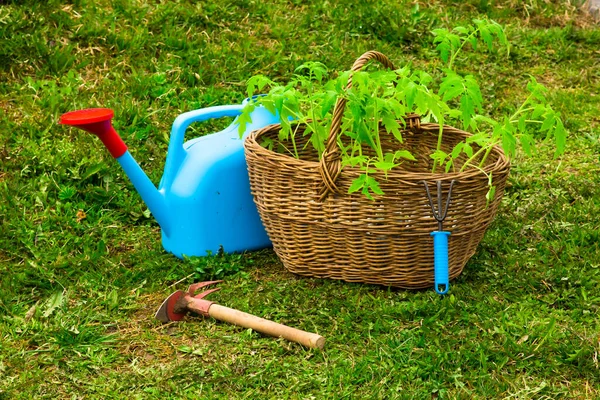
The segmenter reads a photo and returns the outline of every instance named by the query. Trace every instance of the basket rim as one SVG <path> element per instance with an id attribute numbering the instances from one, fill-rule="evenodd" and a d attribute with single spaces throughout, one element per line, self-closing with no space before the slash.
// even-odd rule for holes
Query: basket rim
<path id="1" fill-rule="evenodd" d="M 480 169 L 470 168 L 462 172 L 443 172 L 439 173 L 423 172 L 409 172 L 393 169 L 387 172 L 388 175 L 392 174 L 395 179 L 410 178 L 409 180 L 413 180 L 417 177 L 419 181 L 426 180 L 448 180 L 466 178 L 478 176 L 483 174 L 502 170 L 510 167 L 510 161 L 500 146 L 493 145 L 491 152 L 495 153 L 498 157 L 495 163 L 490 163 Z M 309 169 L 318 168 L 321 162 L 298 159 L 290 155 L 281 153 L 265 148 L 258 143 L 258 139 L 262 136 L 275 130 L 280 128 L 281 123 L 275 123 L 253 131 L 248 135 L 244 141 L 244 146 L 247 151 L 253 151 L 256 153 L 260 153 L 275 162 L 289 165 L 291 167 L 302 169 Z M 421 130 L 430 132 L 439 130 L 439 124 L 433 123 L 421 123 L 419 128 L 412 128 L 408 130 Z M 443 129 L 464 137 L 474 136 L 468 132 L 448 125 L 444 125 Z M 345 173 L 358 173 L 361 171 L 358 167 L 344 166 L 341 170 Z M 369 173 L 377 176 L 386 174 L 384 172 L 377 170 Z"/>

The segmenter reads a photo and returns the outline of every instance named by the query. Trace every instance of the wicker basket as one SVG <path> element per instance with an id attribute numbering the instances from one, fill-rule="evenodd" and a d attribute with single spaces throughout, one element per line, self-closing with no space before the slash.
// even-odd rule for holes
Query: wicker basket
<path id="1" fill-rule="evenodd" d="M 462 173 L 432 174 L 431 149 L 436 148 L 439 124 L 420 123 L 418 116 L 412 115 L 407 118 L 407 128 L 403 133 L 404 147 L 415 156 L 416 161 L 407 162 L 387 173 L 372 172 L 385 194 L 370 200 L 360 193 L 348 194 L 349 185 L 362 173 L 359 169 L 348 167 L 341 169 L 337 137 L 346 101 L 341 97 L 335 106 L 330 134 L 323 157 L 320 161 L 315 150 L 298 140 L 299 148 L 304 148 L 299 159 L 269 150 L 260 145 L 264 138 L 276 139 L 280 128 L 277 124 L 252 132 L 244 142 L 252 193 L 263 223 L 272 242 L 275 251 L 289 271 L 301 275 L 414 289 L 431 287 L 434 281 L 433 264 L 433 240 L 430 235 L 437 227 L 424 187 L 424 180 L 431 186 L 442 180 L 443 193 L 447 193 L 451 181 L 455 180 L 451 202 L 443 229 L 452 232 L 449 241 L 449 279 L 456 278 L 475 251 L 494 215 L 501 200 L 509 170 L 509 162 L 500 148 L 494 147 L 482 169 L 492 174 L 496 189 L 494 199 L 486 206 L 489 179 L 478 170 L 469 169 Z M 471 135 L 467 132 L 444 126 L 442 151 L 450 152 L 457 143 Z M 358 58 L 351 71 L 359 70 L 372 58 L 389 67 L 393 66 L 381 53 L 369 52 Z M 398 141 L 381 128 L 382 147 L 397 150 Z M 463 158 L 454 162 L 458 167 L 467 160 Z M 433 201 L 437 201 L 436 193 L 432 193 Z"/>

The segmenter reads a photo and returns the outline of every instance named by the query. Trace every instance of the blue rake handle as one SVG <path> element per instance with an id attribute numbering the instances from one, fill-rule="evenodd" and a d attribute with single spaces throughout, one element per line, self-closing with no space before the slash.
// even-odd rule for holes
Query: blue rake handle
<path id="1" fill-rule="evenodd" d="M 448 252 L 448 238 L 451 233 L 447 231 L 434 231 L 429 235 L 433 236 L 434 246 L 434 289 L 439 294 L 446 294 L 450 288 L 449 281 Z"/>

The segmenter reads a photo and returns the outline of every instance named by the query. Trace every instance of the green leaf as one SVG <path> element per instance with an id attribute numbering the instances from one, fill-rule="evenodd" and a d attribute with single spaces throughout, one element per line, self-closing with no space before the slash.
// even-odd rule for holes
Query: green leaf
<path id="1" fill-rule="evenodd" d="M 443 164 L 447 157 L 448 159 L 448 154 L 441 150 L 437 150 L 430 155 L 430 157 L 436 162 L 434 163 L 441 166 Z"/>
<path id="2" fill-rule="evenodd" d="M 270 150 L 273 150 L 274 146 L 274 142 L 271 138 L 265 137 L 264 136 L 261 142 L 261 146 Z"/>
<path id="3" fill-rule="evenodd" d="M 477 46 L 478 42 L 477 41 L 477 37 L 475 36 L 470 36 L 468 40 L 468 41 L 471 45 L 473 49 L 473 50 L 477 50 Z"/>
<path id="4" fill-rule="evenodd" d="M 535 99 L 542 103 L 546 103 L 546 98 L 544 94 L 545 93 L 547 92 L 547 88 L 543 85 L 538 83 L 533 76 L 532 78 L 531 76 L 530 81 L 527 85 L 527 88 L 531 93 Z"/>
<path id="5" fill-rule="evenodd" d="M 321 82 L 324 76 L 328 71 L 327 67 L 323 63 L 313 61 L 309 61 L 301 65 L 295 69 L 295 73 L 306 71 L 308 71 L 308 74 L 311 79 L 313 78 L 317 80 L 315 81 Z"/>
<path id="6" fill-rule="evenodd" d="M 468 28 L 462 26 L 458 26 L 453 28 L 453 31 L 459 33 L 459 34 L 468 35 L 470 31 Z"/>
<path id="7" fill-rule="evenodd" d="M 321 154 L 324 148 L 324 143 L 323 136 L 318 131 L 320 125 L 309 124 L 306 128 L 303 134 L 304 136 L 311 135 L 309 141 L 313 145 L 314 149 L 318 151 L 319 154 Z"/>
<path id="8" fill-rule="evenodd" d="M 254 102 L 248 102 L 243 108 L 240 115 L 235 119 L 238 124 L 238 133 L 241 139 L 246 131 L 247 125 L 252 122 L 251 115 L 255 108 Z"/>
<path id="9" fill-rule="evenodd" d="M 421 86 L 417 86 L 418 95 L 415 98 L 415 102 L 417 106 L 417 110 L 419 114 L 424 114 L 428 112 L 429 104 L 429 94 L 426 92 L 424 90 Z"/>
<path id="10" fill-rule="evenodd" d="M 314 131 L 312 125 L 313 124 L 307 124 L 304 130 L 303 135 L 304 136 L 310 135 Z"/>
<path id="11" fill-rule="evenodd" d="M 439 41 L 444 40 L 444 39 L 449 33 L 449 31 L 447 29 L 443 28 L 437 28 L 439 29 L 434 29 L 432 32 L 435 37 L 434 39 L 434 43 L 436 43 Z"/>
<path id="12" fill-rule="evenodd" d="M 42 317 L 46 318 L 50 317 L 53 312 L 58 308 L 61 307 L 64 301 L 64 295 L 63 291 L 59 291 L 52 294 L 45 304 L 45 310 Z"/>
<path id="13" fill-rule="evenodd" d="M 546 107 L 543 105 L 539 104 L 534 107 L 531 118 L 535 120 L 536 119 L 543 115 L 545 112 L 546 114 Z"/>
<path id="14" fill-rule="evenodd" d="M 443 95 L 442 100 L 445 101 L 445 102 L 456 98 L 463 94 L 464 90 L 464 89 L 461 85 L 460 87 L 456 86 L 458 87 L 453 87 L 443 92 Z M 442 95 L 442 92 L 440 92 L 440 95 Z"/>
<path id="15" fill-rule="evenodd" d="M 350 157 L 344 160 L 342 160 L 344 166 L 348 165 L 354 167 L 358 165 L 362 165 L 366 163 L 368 159 L 366 156 L 353 156 L 355 157 Z"/>
<path id="16" fill-rule="evenodd" d="M 524 114 L 522 114 L 518 121 L 518 130 L 522 132 L 525 132 L 526 130 L 526 115 Z"/>
<path id="17" fill-rule="evenodd" d="M 266 85 L 274 85 L 276 84 L 267 77 L 263 75 L 255 75 L 250 78 L 247 82 L 246 87 L 247 85 L 247 95 L 249 99 L 254 95 L 257 87 L 259 91 L 262 91 Z"/>
<path id="18" fill-rule="evenodd" d="M 370 200 L 374 200 L 374 198 L 369 191 L 369 187 L 367 186 L 363 186 L 361 193 Z"/>
<path id="19" fill-rule="evenodd" d="M 474 104 L 472 98 L 469 96 L 461 96 L 460 107 L 462 114 L 461 116 L 464 128 L 467 130 L 471 123 L 471 119 L 475 112 Z"/>
<path id="20" fill-rule="evenodd" d="M 496 36 L 498 40 L 501 45 L 507 46 L 507 52 L 508 50 L 508 46 L 509 44 L 507 39 L 503 28 L 501 25 L 494 21 L 490 21 L 490 24 L 488 25 L 490 32 L 491 32 Z"/>
<path id="21" fill-rule="evenodd" d="M 388 114 L 383 116 L 382 121 L 383 124 L 385 128 L 388 133 L 392 133 L 395 138 L 401 143 L 402 143 L 403 139 L 402 140 L 402 135 L 399 129 L 400 125 L 396 119 L 391 115 Z"/>
<path id="22" fill-rule="evenodd" d="M 274 102 L 269 98 L 265 97 L 261 97 L 260 100 L 260 104 L 264 106 L 270 113 L 275 115 L 280 112 L 280 111 L 276 109 Z"/>
<path id="23" fill-rule="evenodd" d="M 549 130 L 554 126 L 555 122 L 555 117 L 554 113 L 549 113 L 546 117 L 542 124 L 540 128 L 540 131 L 544 132 Z"/>
<path id="24" fill-rule="evenodd" d="M 447 40 L 449 41 L 452 48 L 455 49 L 459 48 L 461 44 L 461 39 L 458 35 L 450 33 L 450 34 L 447 35 Z"/>
<path id="25" fill-rule="evenodd" d="M 357 136 L 357 140 L 362 144 L 366 144 L 375 150 L 377 146 L 369 128 L 366 124 L 364 120 L 359 120 L 355 127 Z"/>
<path id="26" fill-rule="evenodd" d="M 516 150 L 516 138 L 513 134 L 509 129 L 503 129 L 502 134 L 502 147 L 509 157 L 514 157 Z"/>
<path id="27" fill-rule="evenodd" d="M 442 79 L 440 86 L 440 92 L 442 92 L 452 87 L 457 87 L 455 86 L 461 87 L 463 86 L 461 77 L 450 69 L 444 69 L 445 75 Z"/>
<path id="28" fill-rule="evenodd" d="M 472 119 L 478 122 L 482 122 L 487 124 L 491 126 L 492 127 L 496 127 L 494 126 L 498 125 L 498 122 L 488 117 L 481 115 L 474 115 Z M 469 141 L 469 139 L 466 140 Z"/>
<path id="29" fill-rule="evenodd" d="M 366 174 L 360 174 L 359 177 L 354 180 L 353 181 L 349 188 L 348 193 L 349 194 L 353 193 L 361 189 L 365 184 L 365 183 L 367 176 Z"/>
<path id="30" fill-rule="evenodd" d="M 534 138 L 527 134 L 524 134 L 519 137 L 519 139 L 522 148 L 526 155 L 530 156 L 532 155 L 535 142 Z"/>
<path id="31" fill-rule="evenodd" d="M 558 117 L 556 120 L 556 126 L 554 131 L 556 151 L 555 152 L 555 157 L 560 155 L 564 153 L 566 146 L 567 133 L 564 127 L 562 120 Z"/>
<path id="32" fill-rule="evenodd" d="M 323 99 L 321 101 L 321 109 L 320 116 L 321 118 L 325 118 L 327 114 L 331 111 L 333 107 L 336 102 L 338 96 L 337 92 L 329 90 L 325 92 Z"/>
<path id="33" fill-rule="evenodd" d="M 453 167 L 454 163 L 452 159 L 451 159 L 447 161 L 445 167 L 445 173 L 448 173 L 452 167 Z"/>
<path id="34" fill-rule="evenodd" d="M 84 181 L 91 177 L 92 176 L 106 169 L 106 164 L 104 163 L 95 163 L 88 167 L 84 173 L 80 178 Z"/>
<path id="35" fill-rule="evenodd" d="M 450 44 L 448 41 L 444 41 L 440 43 L 439 43 L 436 49 L 440 54 L 440 57 L 445 63 L 448 62 L 451 49 Z"/>
<path id="36" fill-rule="evenodd" d="M 416 161 L 416 158 L 407 150 L 399 150 L 394 153 L 394 158 L 392 159 L 396 160 L 402 158 L 413 161 Z"/>
<path id="37" fill-rule="evenodd" d="M 479 28 L 479 32 L 481 36 L 481 37 L 486 44 L 490 52 L 493 48 L 493 39 L 488 28 L 485 26 L 481 25 Z"/>
<path id="38" fill-rule="evenodd" d="M 464 147 L 467 144 L 464 142 L 459 142 L 453 149 L 451 153 L 450 154 L 452 159 L 456 159 L 461 153 L 462 152 Z"/>
<path id="39" fill-rule="evenodd" d="M 429 74 L 424 71 L 419 71 L 419 80 L 420 84 L 427 86 L 428 84 L 432 82 L 433 79 L 430 74 Z"/>
<path id="40" fill-rule="evenodd" d="M 410 81 L 405 85 L 406 101 L 406 102 L 408 110 L 412 110 L 414 105 L 417 94 L 418 91 L 417 86 L 414 82 Z"/>
<path id="41" fill-rule="evenodd" d="M 427 106 L 430 113 L 434 116 L 436 120 L 440 125 L 444 125 L 444 113 L 442 110 L 446 107 L 445 103 L 441 102 L 437 96 L 431 95 L 426 98 Z"/>
<path id="42" fill-rule="evenodd" d="M 278 133 L 278 139 L 281 141 L 286 141 L 288 138 L 290 134 L 291 130 L 291 126 L 289 120 L 285 114 L 283 114 L 280 123 L 281 127 L 280 131 Z"/>
<path id="43" fill-rule="evenodd" d="M 467 75 L 464 79 L 465 88 L 467 93 L 473 102 L 475 109 L 480 110 L 482 105 L 483 99 L 479 86 L 476 80 L 473 75 Z"/>
<path id="44" fill-rule="evenodd" d="M 374 165 L 375 167 L 384 171 L 388 171 L 398 165 L 392 162 L 380 161 L 377 162 L 375 162 Z"/>
<path id="45" fill-rule="evenodd" d="M 373 72 L 370 74 L 373 81 L 377 83 L 377 85 L 379 85 L 383 86 L 392 82 L 396 80 L 397 75 L 394 71 L 386 70 L 380 70 L 382 71 L 377 71 Z"/>
<path id="46" fill-rule="evenodd" d="M 472 157 L 474 152 L 473 151 L 472 147 L 467 143 L 465 142 L 464 146 L 463 147 L 463 151 L 468 157 Z"/>
<path id="47" fill-rule="evenodd" d="M 367 175 L 366 180 L 366 187 L 364 188 L 363 189 L 367 188 L 375 194 L 379 195 L 383 195 L 384 193 L 380 187 L 378 181 L 372 177 Z"/>
<path id="48" fill-rule="evenodd" d="M 386 102 L 386 108 L 391 111 L 396 120 L 406 115 L 406 108 L 404 104 L 399 102 L 396 98 L 389 98 Z"/>

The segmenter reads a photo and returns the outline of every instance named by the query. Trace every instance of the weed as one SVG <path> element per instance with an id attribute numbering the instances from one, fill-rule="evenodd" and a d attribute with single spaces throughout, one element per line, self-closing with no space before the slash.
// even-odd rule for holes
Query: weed
<path id="1" fill-rule="evenodd" d="M 194 280 L 204 281 L 205 280 L 219 280 L 231 275 L 235 275 L 251 267 L 254 263 L 252 256 L 249 254 L 226 254 L 222 249 L 214 256 L 210 251 L 206 257 L 192 257 L 186 258 L 190 265 L 194 273 Z"/>

